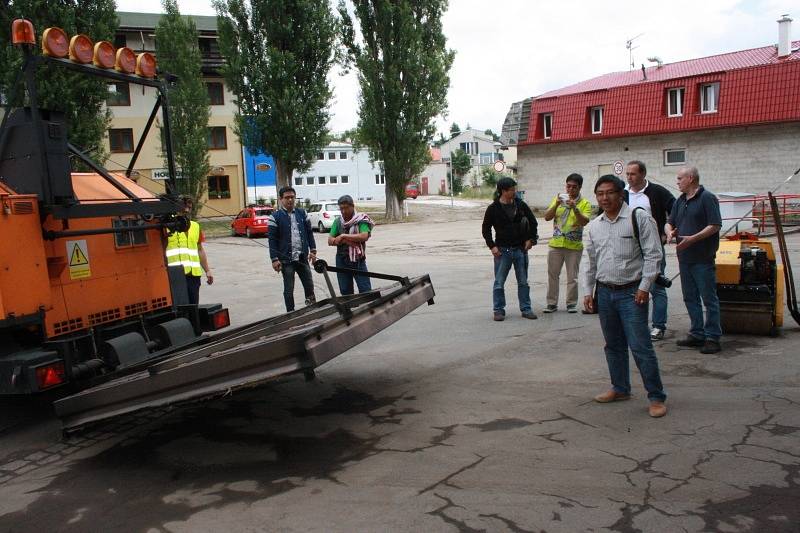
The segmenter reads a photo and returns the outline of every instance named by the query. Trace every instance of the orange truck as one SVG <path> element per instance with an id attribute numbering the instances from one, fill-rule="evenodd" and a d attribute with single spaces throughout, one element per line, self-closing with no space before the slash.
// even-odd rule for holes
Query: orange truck
<path id="1" fill-rule="evenodd" d="M 167 232 L 185 230 L 189 221 L 179 215 L 169 121 L 166 84 L 156 76 L 155 59 L 148 53 L 136 55 L 128 48 L 117 49 L 107 42 L 93 43 L 83 34 L 69 38 L 60 28 L 48 28 L 43 35 L 40 54 L 33 52 L 38 40 L 29 21 L 20 19 L 13 22 L 12 40 L 25 57 L 16 88 L 25 87 L 27 105 L 1 110 L 0 139 L 0 395 L 33 394 L 58 387 L 79 389 L 125 374 L 166 357 L 177 350 L 204 343 L 205 332 L 229 325 L 228 311 L 220 305 L 189 305 L 182 267 L 167 267 L 165 257 Z M 44 62 L 113 81 L 121 81 L 155 88 L 158 95 L 151 116 L 126 173 L 112 174 L 67 141 L 65 120 L 59 113 L 38 108 L 34 72 Z M 170 175 L 166 196 L 158 197 L 128 179 L 148 131 L 160 109 Z M 91 172 L 71 173 L 69 157 L 78 157 Z"/>

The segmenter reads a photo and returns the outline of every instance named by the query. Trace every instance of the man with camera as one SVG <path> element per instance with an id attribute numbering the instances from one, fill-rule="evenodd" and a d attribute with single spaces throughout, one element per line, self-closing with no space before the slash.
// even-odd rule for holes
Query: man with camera
<path id="1" fill-rule="evenodd" d="M 583 227 L 588 224 L 591 214 L 591 203 L 580 194 L 584 177 L 574 172 L 566 178 L 565 193 L 561 193 L 554 197 L 544 215 L 546 221 L 553 220 L 553 235 L 549 242 L 547 265 L 548 269 L 548 283 L 545 313 L 554 313 L 557 309 L 559 290 L 559 279 L 562 268 L 566 264 L 567 282 L 566 308 L 569 313 L 577 313 L 578 289 L 577 277 L 583 249 L 582 240 Z"/>
<path id="2" fill-rule="evenodd" d="M 627 185 L 624 200 L 632 210 L 641 207 L 655 219 L 661 242 L 662 258 L 660 265 L 660 283 L 654 283 L 651 288 L 652 302 L 652 328 L 650 332 L 652 340 L 663 340 L 666 328 L 668 301 L 666 288 L 672 284 L 664 275 L 666 264 L 666 258 L 664 252 L 664 245 L 666 241 L 665 226 L 675 201 L 674 196 L 664 187 L 646 179 L 647 170 L 645 165 L 642 161 L 632 160 L 626 166 Z"/>
<path id="3" fill-rule="evenodd" d="M 517 282 L 519 306 L 523 317 L 527 319 L 537 319 L 537 315 L 533 312 L 530 296 L 530 288 L 528 282 L 529 251 L 538 241 L 537 222 L 531 210 L 525 202 L 516 197 L 516 183 L 513 179 L 505 177 L 498 180 L 494 202 L 487 207 L 482 226 L 482 235 L 494 258 L 493 311 L 493 321 L 505 321 L 505 297 L 504 284 L 513 265 Z"/>
<path id="4" fill-rule="evenodd" d="M 634 231 L 633 210 L 623 201 L 624 183 L 614 175 L 604 175 L 598 179 L 594 189 L 598 204 L 604 211 L 585 227 L 583 241 L 588 263 L 583 274 L 584 307 L 591 312 L 597 308 L 605 341 L 605 352 L 612 388 L 594 398 L 599 404 L 631 399 L 629 356 L 630 351 L 640 372 L 649 400 L 649 415 L 655 418 L 664 416 L 667 411 L 658 362 L 648 330 L 648 305 L 651 286 L 658 275 L 662 255 L 659 236 L 654 219 L 640 209 L 636 214 L 637 232 Z M 597 285 L 597 301 L 591 294 Z"/>

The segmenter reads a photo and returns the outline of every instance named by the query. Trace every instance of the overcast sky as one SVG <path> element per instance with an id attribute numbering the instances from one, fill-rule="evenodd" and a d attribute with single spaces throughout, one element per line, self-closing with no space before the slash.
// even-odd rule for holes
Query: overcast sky
<path id="1" fill-rule="evenodd" d="M 795 21 L 791 39 L 800 39 L 800 0 L 674 0 L 656 3 L 637 0 L 608 0 L 601 2 L 566 0 L 542 2 L 534 0 L 452 0 L 443 24 L 449 47 L 457 52 L 451 75 L 448 116 L 437 121 L 442 132 L 453 122 L 481 129 L 491 128 L 498 133 L 511 103 L 609 72 L 628 70 L 630 61 L 626 41 L 633 38 L 633 56 L 637 68 L 650 57 L 658 55 L 665 63 L 775 44 L 778 33 L 777 19 L 784 13 L 792 14 Z M 330 129 L 340 131 L 356 126 L 358 86 L 353 75 L 345 77 L 332 75 L 335 85 L 335 99 Z M 162 12 L 160 0 L 116 0 L 119 11 Z M 215 15 L 210 0 L 178 0 L 182 14 Z"/>

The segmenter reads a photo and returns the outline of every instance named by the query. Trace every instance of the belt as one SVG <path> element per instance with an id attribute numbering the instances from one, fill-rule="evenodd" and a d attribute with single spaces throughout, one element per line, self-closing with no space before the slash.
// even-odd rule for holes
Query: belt
<path id="1" fill-rule="evenodd" d="M 623 290 L 639 286 L 641 280 L 638 280 L 625 284 L 618 285 L 606 283 L 598 280 L 597 284 L 601 286 L 615 291 L 619 290 Z"/>

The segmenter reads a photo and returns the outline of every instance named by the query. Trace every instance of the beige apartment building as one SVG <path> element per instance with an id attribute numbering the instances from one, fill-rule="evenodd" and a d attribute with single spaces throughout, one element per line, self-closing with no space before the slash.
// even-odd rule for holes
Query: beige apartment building
<path id="1" fill-rule="evenodd" d="M 197 27 L 203 63 L 202 74 L 209 91 L 210 108 L 209 133 L 209 151 L 211 170 L 208 180 L 208 189 L 200 215 L 206 217 L 236 215 L 245 204 L 246 194 L 242 148 L 233 128 L 235 110 L 233 96 L 227 89 L 218 71 L 223 59 L 218 49 L 216 16 L 191 16 Z M 125 170 L 128 165 L 157 98 L 157 91 L 151 88 L 120 83 L 110 83 L 107 105 L 114 116 L 106 139 L 110 156 L 106 166 L 111 170 Z M 166 165 L 162 155 L 157 122 L 152 128 L 134 167 L 134 177 L 140 185 L 156 193 L 164 193 L 167 174 Z M 137 52 L 155 52 L 154 32 L 161 14 L 118 12 L 120 24 L 115 39 L 116 47 L 127 46 Z"/>

